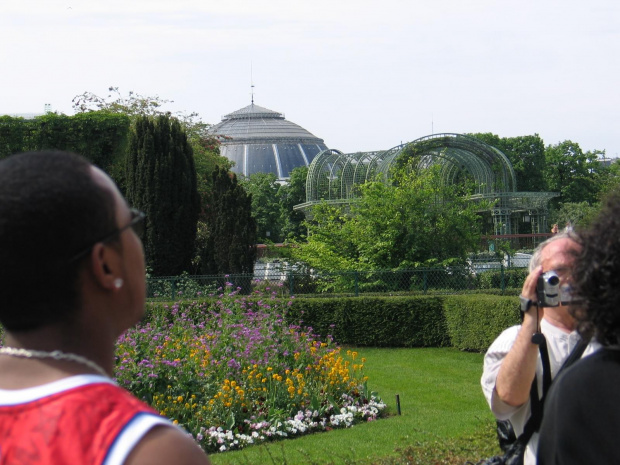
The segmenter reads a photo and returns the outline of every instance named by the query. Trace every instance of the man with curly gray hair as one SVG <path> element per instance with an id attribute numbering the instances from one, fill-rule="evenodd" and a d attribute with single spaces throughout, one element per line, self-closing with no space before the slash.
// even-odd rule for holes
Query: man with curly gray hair
<path id="1" fill-rule="evenodd" d="M 530 263 L 530 272 L 524 283 L 521 296 L 522 324 L 509 328 L 502 332 L 489 348 L 484 359 L 484 369 L 481 381 L 484 394 L 491 409 L 498 420 L 510 420 L 517 436 L 522 434 L 532 411 L 530 392 L 536 377 L 539 398 L 543 397 L 543 364 L 539 349 L 540 338 L 532 337 L 536 334 L 544 336 L 548 350 L 551 376 L 552 379 L 581 339 L 577 332 L 575 319 L 568 313 L 568 306 L 562 304 L 555 307 L 539 307 L 536 289 L 539 276 L 548 271 L 555 271 L 560 279 L 560 284 L 564 285 L 571 281 L 571 276 L 575 258 L 581 247 L 571 232 L 563 231 L 544 242 L 536 249 Z M 526 446 L 524 456 L 524 464 L 535 464 L 538 441 L 538 433 L 533 433 Z M 586 348 L 585 354 L 595 351 L 595 343 Z"/>

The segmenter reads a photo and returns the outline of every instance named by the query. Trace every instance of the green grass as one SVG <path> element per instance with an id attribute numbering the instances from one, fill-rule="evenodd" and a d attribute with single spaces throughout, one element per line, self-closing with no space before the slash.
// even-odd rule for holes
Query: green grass
<path id="1" fill-rule="evenodd" d="M 499 452 L 494 434 L 494 421 L 482 394 L 479 381 L 482 369 L 483 354 L 461 352 L 448 348 L 390 349 L 358 348 L 359 355 L 367 359 L 365 368 L 371 390 L 378 392 L 389 407 L 392 416 L 374 422 L 357 425 L 349 429 L 335 430 L 249 448 L 243 450 L 211 455 L 213 465 L 254 464 L 383 464 L 461 464 L 468 460 L 474 461 Z M 401 415 L 396 415 L 396 394 L 400 397 Z"/>

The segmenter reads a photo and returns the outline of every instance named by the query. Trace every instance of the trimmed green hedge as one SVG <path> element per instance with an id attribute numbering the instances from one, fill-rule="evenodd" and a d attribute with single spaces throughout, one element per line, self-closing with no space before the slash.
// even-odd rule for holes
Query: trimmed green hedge
<path id="1" fill-rule="evenodd" d="M 504 329 L 520 323 L 519 300 L 514 297 L 510 297 L 486 295 L 446 296 L 443 300 L 443 309 L 446 320 L 451 346 L 464 350 L 477 351 L 485 351 L 494 340 Z"/>
<path id="2" fill-rule="evenodd" d="M 449 345 L 446 322 L 442 308 L 442 299 L 438 297 L 415 296 L 417 297 L 361 297 L 355 298 L 295 299 L 289 311 L 288 318 L 291 323 L 302 321 L 304 325 L 312 327 L 315 332 L 323 336 L 332 335 L 338 343 L 347 345 L 381 347 L 436 347 Z"/>
<path id="3" fill-rule="evenodd" d="M 520 323 L 519 299 L 513 296 L 477 295 L 454 296 L 433 296 L 359 297 L 319 299 L 294 298 L 287 314 L 288 323 L 295 324 L 301 322 L 323 337 L 331 336 L 341 345 L 380 347 L 430 347 L 451 346 L 461 350 L 483 352 L 504 329 Z M 169 313 L 175 302 L 149 302 L 142 322 L 149 322 L 158 313 Z M 191 306 L 191 300 L 177 302 L 180 312 L 192 313 L 201 310 Z M 198 324 L 201 314 L 188 314 Z M 0 341 L 2 336 L 2 330 L 0 326 Z M 213 299 L 204 298 L 201 302 Z"/>
<path id="4" fill-rule="evenodd" d="M 475 295 L 430 296 L 343 297 L 316 299 L 294 298 L 286 318 L 291 325 L 301 322 L 323 337 L 331 336 L 341 345 L 380 347 L 433 347 L 450 346 L 466 351 L 484 352 L 493 341 L 504 329 L 520 323 L 519 301 L 516 296 Z M 174 302 L 152 302 L 147 304 L 144 321 L 149 321 L 155 312 L 169 312 Z M 178 302 L 180 312 L 196 311 L 187 300 Z M 198 323 L 201 315 L 187 315 Z M 206 298 L 200 301 L 210 301 Z"/>
<path id="5" fill-rule="evenodd" d="M 50 113 L 31 119 L 26 119 L 18 117 L 0 116 L 0 160 L 12 154 L 34 150 L 55 149 L 72 151 L 79 153 L 104 170 L 122 187 L 124 183 L 124 166 L 130 126 L 130 120 L 128 116 L 123 114 L 112 114 L 104 112 L 89 112 L 69 116 L 62 114 Z"/>
<path id="6" fill-rule="evenodd" d="M 458 296 L 362 297 L 323 299 L 295 299 L 288 315 L 290 322 L 302 322 L 324 337 L 331 335 L 338 343 L 346 345 L 381 347 L 429 347 L 450 346 L 469 351 L 485 351 L 494 339 L 506 328 L 520 323 L 519 303 L 517 297 L 509 296 L 479 295 Z"/>

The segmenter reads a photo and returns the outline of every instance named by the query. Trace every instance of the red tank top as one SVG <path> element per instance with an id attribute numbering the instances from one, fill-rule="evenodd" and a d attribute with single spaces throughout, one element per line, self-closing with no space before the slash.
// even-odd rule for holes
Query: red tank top
<path id="1" fill-rule="evenodd" d="M 39 387 L 16 391 L 0 390 L 0 465 L 34 465 L 99 464 L 115 462 L 114 457 L 120 457 L 122 463 L 130 451 L 146 432 L 156 424 L 171 424 L 154 410 L 124 390 L 101 377 L 91 376 L 77 376 Z"/>

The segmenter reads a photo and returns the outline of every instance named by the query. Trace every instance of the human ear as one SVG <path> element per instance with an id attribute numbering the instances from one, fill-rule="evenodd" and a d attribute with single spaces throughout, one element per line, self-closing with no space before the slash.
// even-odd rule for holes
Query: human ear
<path id="1" fill-rule="evenodd" d="M 119 273 L 121 269 L 120 264 L 120 257 L 118 251 L 111 247 L 107 246 L 103 243 L 98 243 L 93 246 L 91 253 L 91 270 L 97 283 L 105 289 L 113 291 L 121 290 L 123 284 L 123 280 Z"/>

